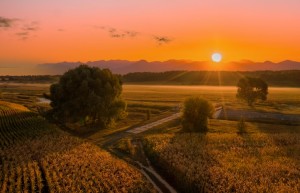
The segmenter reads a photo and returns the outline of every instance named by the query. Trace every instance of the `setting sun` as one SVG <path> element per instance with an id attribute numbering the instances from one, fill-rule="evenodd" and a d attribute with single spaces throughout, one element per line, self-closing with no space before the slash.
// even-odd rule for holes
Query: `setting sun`
<path id="1" fill-rule="evenodd" d="M 219 63 L 222 59 L 222 55 L 219 53 L 213 53 L 211 57 L 213 62 Z"/>

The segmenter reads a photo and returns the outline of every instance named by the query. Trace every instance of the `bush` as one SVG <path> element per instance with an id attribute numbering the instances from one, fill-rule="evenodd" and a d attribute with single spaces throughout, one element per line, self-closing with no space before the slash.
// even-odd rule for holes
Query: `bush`
<path id="1" fill-rule="evenodd" d="M 213 106 L 210 102 L 205 99 L 197 97 L 192 97 L 185 100 L 184 105 L 183 120 L 182 122 L 183 130 L 190 132 L 207 132 L 208 128 L 208 118 L 212 117 L 214 110 Z"/>

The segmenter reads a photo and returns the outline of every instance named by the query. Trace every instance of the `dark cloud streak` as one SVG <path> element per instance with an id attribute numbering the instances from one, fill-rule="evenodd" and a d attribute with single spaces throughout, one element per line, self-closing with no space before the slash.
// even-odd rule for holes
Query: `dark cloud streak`
<path id="1" fill-rule="evenodd" d="M 122 30 L 111 27 L 105 26 L 95 26 L 96 29 L 100 29 L 105 31 L 108 32 L 109 36 L 112 38 L 133 38 L 140 34 L 139 33 L 135 31 L 129 30 Z"/>
<path id="2" fill-rule="evenodd" d="M 173 41 L 173 39 L 167 36 L 157 35 L 152 35 L 146 34 L 131 30 L 121 30 L 113 27 L 107 26 L 94 26 L 95 29 L 99 29 L 104 31 L 108 33 L 108 35 L 112 38 L 118 39 L 129 38 L 134 38 L 138 36 L 150 36 L 159 46 L 163 45 L 168 44 Z"/>
<path id="3" fill-rule="evenodd" d="M 1 28 L 3 29 L 15 32 L 14 35 L 17 35 L 15 36 L 20 37 L 20 40 L 26 40 L 31 37 L 35 37 L 34 33 L 39 30 L 39 23 L 35 21 L 29 22 L 23 21 L 25 20 L 11 18 L 1 17 L 0 18 L 0 30 Z"/>
<path id="4" fill-rule="evenodd" d="M 154 39 L 159 45 L 166 44 L 171 43 L 169 42 L 173 41 L 170 37 L 164 36 L 155 36 L 153 37 Z"/>
<path id="5" fill-rule="evenodd" d="M 14 19 L 2 17 L 0 17 L 0 28 L 9 28 L 13 27 L 14 24 L 17 20 L 18 22 L 18 19 Z"/>
<path id="6" fill-rule="evenodd" d="M 29 32 L 21 32 L 14 34 L 18 36 L 19 36 L 21 40 L 27 40 L 29 36 Z"/>
<path id="7" fill-rule="evenodd" d="M 31 23 L 27 23 L 23 24 L 23 26 L 20 30 L 21 32 L 15 34 L 20 37 L 21 37 L 21 40 L 26 40 L 32 37 L 34 37 L 34 33 L 39 30 L 39 23 L 37 22 L 29 22 Z"/>

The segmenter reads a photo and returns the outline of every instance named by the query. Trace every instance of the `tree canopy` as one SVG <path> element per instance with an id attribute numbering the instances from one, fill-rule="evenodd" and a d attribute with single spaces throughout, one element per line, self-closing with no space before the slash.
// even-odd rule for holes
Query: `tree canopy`
<path id="1" fill-rule="evenodd" d="M 75 122 L 82 121 L 85 123 L 91 123 L 93 124 L 100 123 L 104 126 L 106 126 L 116 119 L 120 118 L 124 114 L 126 107 L 126 103 L 121 99 L 122 85 L 120 77 L 111 73 L 111 71 L 107 69 L 102 70 L 96 67 L 90 67 L 86 65 L 80 65 L 80 66 L 65 73 L 56 84 L 52 84 L 50 88 L 50 94 L 48 97 L 51 101 L 51 105 L 53 108 L 53 115 L 56 119 L 66 121 Z"/>
<path id="2" fill-rule="evenodd" d="M 192 97 L 187 99 L 186 99 L 184 103 L 183 118 L 182 124 L 185 131 L 192 132 L 207 132 L 208 128 L 207 123 L 208 125 L 208 118 L 212 116 L 214 112 L 214 108 L 212 104 L 208 101 L 205 99 L 198 97 Z"/>
<path id="3" fill-rule="evenodd" d="M 259 78 L 245 77 L 239 80 L 237 85 L 238 89 L 236 97 L 246 101 L 250 107 L 251 107 L 256 100 L 260 100 L 264 101 L 267 99 L 268 91 L 268 84 L 263 80 Z"/>

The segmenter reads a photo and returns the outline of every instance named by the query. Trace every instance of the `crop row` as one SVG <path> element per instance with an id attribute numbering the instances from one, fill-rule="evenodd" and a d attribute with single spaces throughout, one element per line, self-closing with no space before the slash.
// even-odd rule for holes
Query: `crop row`
<path id="1" fill-rule="evenodd" d="M 47 129 L 47 127 L 43 119 L 35 114 L 31 112 L 25 112 L 11 109 L 7 110 L 3 110 L 3 109 L 4 108 L 0 109 L 0 147 L 7 146 L 14 144 L 18 142 L 22 142 L 25 138 L 29 137 L 33 137 L 37 136 L 38 133 Z M 43 129 L 40 128 L 42 127 Z"/>
<path id="2" fill-rule="evenodd" d="M 168 134 L 149 136 L 144 140 L 145 149 L 148 155 L 152 160 L 154 165 L 167 176 L 173 180 L 173 184 L 181 191 L 194 192 L 300 192 L 300 136 L 296 134 L 290 133 L 269 134 L 257 133 L 242 136 L 235 134 L 223 133 L 211 133 L 206 135 L 196 134 Z"/>
<path id="3" fill-rule="evenodd" d="M 118 159 L 113 157 L 108 153 L 93 145 L 73 136 L 61 131 L 48 123 L 42 118 L 35 114 L 21 109 L 12 108 L 12 106 L 0 103 L 0 192 L 62 192 L 152 192 L 152 186 L 148 183 L 140 172 L 126 163 Z"/>

